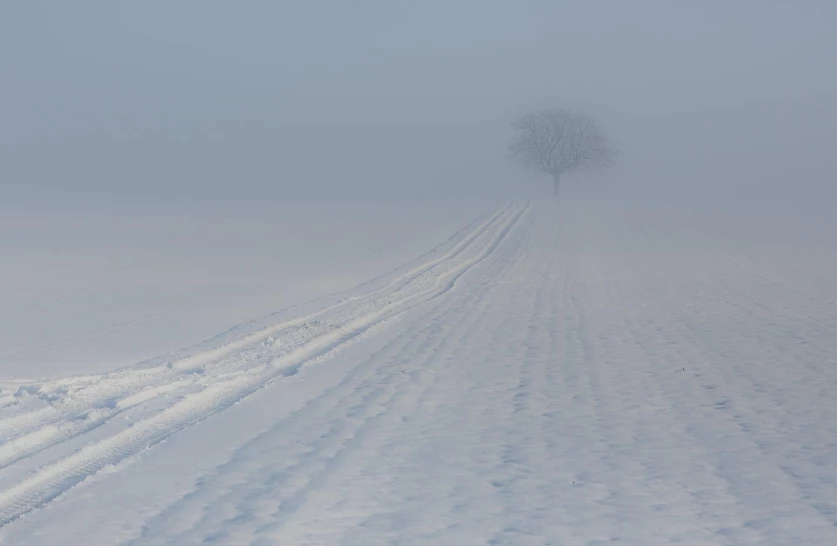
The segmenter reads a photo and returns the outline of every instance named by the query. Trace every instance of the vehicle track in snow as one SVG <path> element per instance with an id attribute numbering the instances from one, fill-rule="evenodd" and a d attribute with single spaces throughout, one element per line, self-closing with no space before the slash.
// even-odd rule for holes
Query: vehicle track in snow
<path id="1" fill-rule="evenodd" d="M 230 355 L 251 349 L 261 343 L 280 344 L 310 337 L 311 328 L 322 327 L 327 314 L 344 316 L 353 309 L 382 297 L 430 269 L 458 255 L 494 222 L 501 216 L 501 211 L 495 211 L 445 254 L 418 264 L 398 276 L 382 288 L 365 295 L 354 296 L 327 307 L 262 328 L 233 341 L 151 367 L 140 366 L 101 375 L 77 376 L 38 383 L 20 384 L 14 395 L 6 398 L 7 416 L 0 414 L 0 469 L 47 446 L 95 428 L 127 409 L 152 398 L 172 391 L 174 387 L 201 385 L 217 376 L 240 368 L 240 362 L 224 359 Z M 11 412 L 13 404 L 28 396 L 39 398 L 49 404 L 32 411 Z"/>
<path id="2" fill-rule="evenodd" d="M 0 527 L 48 502 L 108 465 L 115 465 L 188 426 L 226 408 L 273 381 L 296 373 L 300 366 L 323 357 L 362 336 L 381 323 L 449 291 L 460 276 L 489 256 L 529 208 L 527 204 L 511 204 L 493 213 L 438 257 L 429 257 L 370 293 L 352 296 L 320 310 L 258 330 L 235 341 L 179 360 L 152 367 L 129 369 L 99 376 L 77 377 L 18 387 L 17 398 L 36 397 L 45 404 L 37 410 L 13 412 L 15 405 L 5 406 L 7 416 L 0 415 L 0 468 L 5 467 L 0 496 Z M 110 427 L 94 440 L 39 467 L 34 473 L 20 476 L 14 466 L 65 442 L 82 440 L 91 430 Z M 114 425 L 114 418 L 132 410 L 139 416 L 127 428 Z"/>

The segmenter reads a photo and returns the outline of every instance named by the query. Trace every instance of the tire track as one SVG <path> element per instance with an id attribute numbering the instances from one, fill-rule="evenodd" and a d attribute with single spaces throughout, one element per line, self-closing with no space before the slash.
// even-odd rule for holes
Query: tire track
<path id="1" fill-rule="evenodd" d="M 322 326 L 321 317 L 380 301 L 381 297 L 405 285 L 427 271 L 457 257 L 512 207 L 512 203 L 496 211 L 474 229 L 467 233 L 447 252 L 432 260 L 420 262 L 397 276 L 384 286 L 370 293 L 341 300 L 323 309 L 266 327 L 230 343 L 199 352 L 182 359 L 154 367 L 127 369 L 100 376 L 87 376 L 55 380 L 39 385 L 23 385 L 16 396 L 33 395 L 49 402 L 49 406 L 33 411 L 20 413 L 0 420 L 0 469 L 39 452 L 102 426 L 135 405 L 136 396 L 140 391 L 156 395 L 142 399 L 144 403 L 159 395 L 171 392 L 170 385 L 189 383 L 197 389 L 212 382 L 215 375 L 242 367 L 240 360 L 231 365 L 223 359 L 231 355 L 246 356 L 245 350 L 282 336 L 285 343 L 296 341 L 296 334 L 302 330 L 307 334 L 312 325 Z"/>
<path id="2" fill-rule="evenodd" d="M 219 367 L 225 373 L 217 373 L 196 392 L 190 393 L 164 410 L 117 433 L 87 446 L 46 466 L 0 493 L 0 528 L 28 512 L 46 504 L 106 466 L 115 465 L 181 430 L 222 410 L 275 380 L 293 374 L 304 364 L 324 357 L 348 343 L 359 339 L 374 326 L 411 308 L 436 298 L 452 289 L 459 277 L 491 254 L 525 213 L 529 206 L 511 206 L 499 211 L 442 257 L 419 265 L 372 294 L 339 303 L 322 311 L 259 332 L 224 347 L 188 358 L 168 369 L 191 371 L 223 356 L 230 355 L 229 361 L 221 360 Z M 244 351 L 254 344 L 294 327 L 297 338 L 288 350 L 278 355 L 271 349 Z"/>
<path id="3" fill-rule="evenodd" d="M 151 390 L 170 383 L 184 380 L 196 374 L 203 375 L 212 364 L 223 364 L 224 358 L 265 341 L 305 328 L 323 317 L 345 309 L 356 310 L 362 306 L 372 304 L 430 270 L 456 258 L 513 207 L 511 203 L 500 210 L 496 211 L 441 256 L 418 264 L 395 278 L 383 287 L 368 294 L 343 299 L 325 308 L 266 327 L 232 342 L 208 349 L 178 360 L 150 368 L 127 369 L 99 376 L 87 376 L 55 380 L 33 385 L 22 385 L 15 396 L 34 395 L 50 403 L 48 407 L 0 419 L 0 469 L 40 450 L 98 427 L 119 414 L 132 405 L 123 403 L 142 390 Z M 44 436 L 41 431 L 57 424 L 64 425 L 50 442 L 26 441 L 28 436 Z M 86 418 L 87 413 L 95 414 L 93 418 Z"/>

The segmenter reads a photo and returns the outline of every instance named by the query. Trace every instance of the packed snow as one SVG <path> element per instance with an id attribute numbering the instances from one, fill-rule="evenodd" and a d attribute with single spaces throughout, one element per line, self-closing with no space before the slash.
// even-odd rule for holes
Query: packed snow
<path id="1" fill-rule="evenodd" d="M 362 242 L 340 232 L 340 218 L 329 220 L 336 241 L 328 275 L 307 261 L 308 273 L 276 281 L 300 285 L 301 302 L 272 295 L 270 256 L 288 239 L 265 237 L 238 249 L 233 261 L 260 263 L 252 289 L 275 308 L 201 344 L 190 339 L 219 322 L 208 321 L 178 338 L 186 348 L 172 351 L 152 335 L 155 359 L 133 348 L 124 357 L 140 359 L 128 367 L 77 364 L 65 372 L 43 353 L 45 368 L 39 373 L 34 352 L 25 375 L 14 361 L 4 372 L 0 402 L 0 544 L 493 544 L 628 545 L 837 544 L 837 225 L 827 216 L 801 217 L 778 208 L 763 212 L 696 206 L 639 206 L 578 199 L 544 204 L 513 202 L 490 208 L 460 205 L 440 214 L 444 221 L 414 219 Z M 370 261 L 371 249 L 389 241 L 401 250 Z M 335 294 L 306 292 L 306 281 L 320 278 Z M 239 295 L 208 304 L 219 315 Z M 87 336 L 84 351 L 95 352 L 98 336 Z M 2 352 L 35 351 L 32 342 Z M 188 322 L 204 312 L 195 309 L 179 319 Z M 202 277 L 191 269 L 180 286 Z M 56 355 L 73 344 L 57 343 L 50 350 Z M 5 325 L 15 318 L 4 310 Z"/>

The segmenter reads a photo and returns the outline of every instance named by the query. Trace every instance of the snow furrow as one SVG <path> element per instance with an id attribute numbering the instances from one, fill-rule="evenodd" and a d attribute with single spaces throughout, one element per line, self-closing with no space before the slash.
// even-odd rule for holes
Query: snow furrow
<path id="1" fill-rule="evenodd" d="M 235 355 L 266 341 L 273 342 L 284 335 L 286 344 L 298 339 L 299 330 L 308 333 L 313 324 L 323 326 L 323 317 L 346 316 L 387 299 L 391 293 L 404 287 L 429 271 L 455 259 L 513 209 L 514 205 L 510 203 L 490 214 L 472 230 L 468 232 L 446 252 L 435 258 L 423 261 L 397 276 L 384 286 L 369 293 L 354 296 L 313 312 L 268 326 L 234 341 L 214 347 L 164 365 L 145 368 L 128 369 L 98 376 L 73 377 L 51 381 L 38 385 L 22 385 L 17 391 L 51 401 L 50 406 L 0 419 L 0 469 L 47 448 L 97 428 L 136 404 L 130 403 L 138 392 L 154 393 L 158 396 L 173 391 L 167 385 L 211 382 L 215 374 L 239 369 L 242 363 L 239 359 L 226 359 L 231 355 Z M 44 434 L 48 430 L 58 432 L 50 435 Z M 42 441 L 31 441 L 39 437 Z"/>
<path id="2" fill-rule="evenodd" d="M 127 428 L 87 445 L 75 452 L 41 468 L 0 493 L 0 527 L 51 501 L 75 485 L 108 466 L 117 464 L 192 424 L 228 407 L 274 380 L 294 373 L 303 364 L 324 356 L 363 335 L 378 324 L 449 291 L 460 276 L 490 255 L 524 214 L 529 206 L 510 206 L 494 214 L 441 257 L 416 266 L 373 293 L 339 303 L 318 312 L 271 327 L 223 347 L 196 355 L 137 380 L 129 375 L 115 375 L 113 385 L 91 384 L 93 406 L 108 399 L 107 420 L 127 408 L 142 404 L 172 389 L 176 381 L 183 381 L 183 374 L 201 373 L 177 402 Z M 32 453 L 54 441 L 51 426 L 68 415 L 77 413 L 79 406 L 91 406 L 91 399 L 79 397 L 76 404 L 68 404 L 70 411 L 40 414 L 28 427 L 17 428 L 8 424 L 25 420 L 21 415 L 11 417 L 5 427 L 16 432 L 17 443 L 9 456 Z M 76 436 L 101 423 L 80 427 L 70 436 Z"/>

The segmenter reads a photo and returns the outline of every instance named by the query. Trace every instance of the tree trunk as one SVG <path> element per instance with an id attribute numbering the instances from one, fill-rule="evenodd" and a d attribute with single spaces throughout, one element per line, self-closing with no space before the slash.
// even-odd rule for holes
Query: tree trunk
<path id="1" fill-rule="evenodd" d="M 554 182 L 554 186 L 553 197 L 557 199 L 559 196 L 560 174 L 557 174 L 553 175 Z"/>

